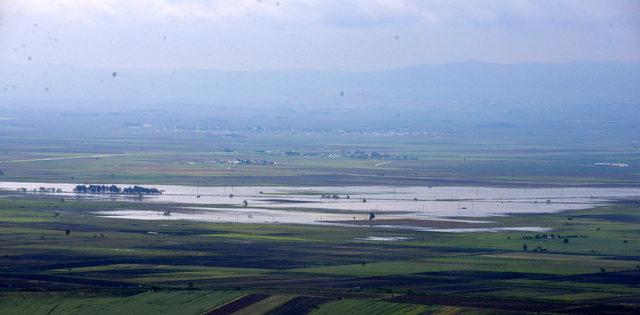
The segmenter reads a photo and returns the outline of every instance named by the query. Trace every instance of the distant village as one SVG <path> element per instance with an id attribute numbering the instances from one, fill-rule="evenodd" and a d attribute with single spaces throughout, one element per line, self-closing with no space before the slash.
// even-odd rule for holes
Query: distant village
<path id="1" fill-rule="evenodd" d="M 325 157 L 332 158 L 362 159 L 369 160 L 417 160 L 417 158 L 413 156 L 406 155 L 394 155 L 387 153 L 381 153 L 374 151 L 369 152 L 357 150 L 353 151 L 343 151 L 340 153 L 326 154 Z"/>
<path id="2" fill-rule="evenodd" d="M 273 161 L 264 160 L 244 159 L 227 159 L 229 160 L 221 159 L 215 159 L 217 160 L 195 161 L 190 161 L 186 164 L 193 165 L 197 165 L 195 164 L 204 165 L 209 164 L 213 165 L 218 164 L 243 165 L 277 165 L 277 162 Z"/>
<path id="3" fill-rule="evenodd" d="M 595 163 L 596 166 L 602 166 L 609 167 L 622 168 L 627 167 L 630 165 L 626 163 L 610 163 L 598 162 L 600 163 Z"/>
<path id="4" fill-rule="evenodd" d="M 417 160 L 417 158 L 413 156 L 407 155 L 395 155 L 387 153 L 382 153 L 374 151 L 369 152 L 365 151 L 356 150 L 350 151 L 342 151 L 338 153 L 303 153 L 295 151 L 286 150 L 283 155 L 288 157 L 295 156 L 319 156 L 325 158 L 336 159 L 340 158 L 347 159 L 370 160 Z"/>

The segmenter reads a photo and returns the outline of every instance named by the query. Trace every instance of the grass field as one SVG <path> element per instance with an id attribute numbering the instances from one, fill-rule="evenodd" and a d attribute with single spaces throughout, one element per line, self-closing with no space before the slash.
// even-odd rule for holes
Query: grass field
<path id="1" fill-rule="evenodd" d="M 1 297 L 0 313 L 60 313 L 97 314 L 99 309 L 109 313 L 156 313 L 161 311 L 197 314 L 220 307 L 226 302 L 248 294 L 263 294 L 264 298 L 243 300 L 227 308 L 249 313 L 280 313 L 295 310 L 325 314 L 340 312 L 357 313 L 480 313 L 492 310 L 519 311 L 525 309 L 576 309 L 586 312 L 602 304 L 633 311 L 638 307 L 640 275 L 640 206 L 628 201 L 592 209 L 551 214 L 526 214 L 488 218 L 503 223 L 531 222 L 553 228 L 551 232 L 444 233 L 364 227 L 312 226 L 268 224 L 230 224 L 183 221 L 137 221 L 96 217 L 93 212 L 111 208 L 151 208 L 159 205 L 109 201 L 70 200 L 27 194 L 12 196 L 0 196 L 0 241 L 3 250 L 0 260 Z M 361 241 L 370 236 L 407 238 L 400 241 Z"/>
<path id="2" fill-rule="evenodd" d="M 210 291 L 173 291 L 171 292 L 146 292 L 130 296 L 104 296 L 88 294 L 69 294 L 10 293 L 0 296 L 0 313 L 5 314 L 116 314 L 199 314 L 221 305 L 239 296 L 240 292 Z"/>
<path id="3" fill-rule="evenodd" d="M 447 312 L 446 308 L 435 306 L 430 306 L 410 304 L 394 303 L 384 301 L 363 299 L 359 300 L 351 299 L 344 299 L 337 301 L 331 302 L 321 305 L 319 309 L 313 311 L 311 314 L 316 315 L 327 314 L 350 314 L 359 315 L 392 314 L 415 315 L 428 313 L 439 313 L 444 314 Z M 449 311 L 455 313 L 454 309 Z"/>

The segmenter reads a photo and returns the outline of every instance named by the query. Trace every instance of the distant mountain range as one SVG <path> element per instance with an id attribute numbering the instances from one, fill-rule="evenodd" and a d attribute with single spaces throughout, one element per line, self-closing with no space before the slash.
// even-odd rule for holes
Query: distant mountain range
<path id="1" fill-rule="evenodd" d="M 29 64 L 0 64 L 0 100 L 47 101 L 94 101 L 148 103 L 187 103 L 209 105 L 277 106 L 282 105 L 331 105 L 342 102 L 345 106 L 378 105 L 416 106 L 437 103 L 451 103 L 514 102 L 556 104 L 634 103 L 640 99 L 640 63 L 586 62 L 505 64 L 466 62 L 419 66 L 393 70 L 348 72 L 340 71 L 285 70 L 279 71 L 225 71 L 182 69 L 168 70 L 146 69 L 95 69 L 55 65 Z"/>

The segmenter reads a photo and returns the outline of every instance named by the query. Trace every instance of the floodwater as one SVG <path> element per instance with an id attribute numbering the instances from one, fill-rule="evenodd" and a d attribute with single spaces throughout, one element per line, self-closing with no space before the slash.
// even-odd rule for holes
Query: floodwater
<path id="1" fill-rule="evenodd" d="M 389 237 L 373 236 L 369 236 L 371 237 L 361 238 L 356 238 L 356 240 L 367 241 L 389 241 L 387 242 L 402 241 L 409 240 L 412 238 L 402 237 Z"/>
<path id="2" fill-rule="evenodd" d="M 158 211 L 126 210 L 113 209 L 99 214 L 108 217 L 147 220 L 187 220 L 217 222 L 303 224 L 341 224 L 334 221 L 366 220 L 372 212 L 376 219 L 451 220 L 457 217 L 482 217 L 520 213 L 544 213 L 591 208 L 617 198 L 640 196 L 640 188 L 604 188 L 600 187 L 540 188 L 458 187 L 399 187 L 377 186 L 333 187 L 285 187 L 281 186 L 215 187 L 206 187 L 167 185 L 148 185 L 162 190 L 164 194 L 156 196 L 145 196 L 141 199 L 118 195 L 81 195 L 73 193 L 74 184 L 65 184 L 14 182 L 0 182 L 0 189 L 14 191 L 23 187 L 30 191 L 42 187 L 50 187 L 63 190 L 58 193 L 48 193 L 70 198 L 91 198 L 163 204 L 174 204 L 172 213 L 165 213 L 161 204 Z M 544 231 L 543 227 L 511 227 L 448 229 L 434 229 L 402 226 L 402 228 L 447 232 L 495 231 L 513 230 Z M 488 223 L 480 220 L 466 221 L 470 223 Z M 323 194 L 337 197 L 335 198 L 322 198 Z M 115 184 L 122 187 L 129 184 Z"/>

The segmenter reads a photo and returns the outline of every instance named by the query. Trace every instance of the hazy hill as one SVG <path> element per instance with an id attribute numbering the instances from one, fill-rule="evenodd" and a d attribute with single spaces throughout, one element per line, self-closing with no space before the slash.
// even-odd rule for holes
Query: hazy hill
<path id="1" fill-rule="evenodd" d="M 504 121 L 513 124 L 523 120 L 584 121 L 599 120 L 636 122 L 640 117 L 637 101 L 640 97 L 640 64 L 613 62 L 581 62 L 538 64 L 497 64 L 473 62 L 461 62 L 438 65 L 427 65 L 394 70 L 353 72 L 296 70 L 278 71 L 222 71 L 183 69 L 167 70 L 135 69 L 91 69 L 65 66 L 32 64 L 26 65 L 4 64 L 0 68 L 0 107 L 11 109 L 27 106 L 52 109 L 63 106 L 71 112 L 84 112 L 150 108 L 172 119 L 183 117 L 182 121 L 189 122 L 206 120 L 215 125 L 221 124 L 249 126 L 342 127 L 420 127 L 453 120 L 471 121 L 475 124 L 494 123 Z"/>
<path id="2" fill-rule="evenodd" d="M 330 104 L 342 99 L 357 103 L 378 102 L 392 102 L 412 104 L 428 101 L 454 101 L 459 102 L 488 101 L 591 102 L 632 102 L 640 98 L 640 64 L 613 62 L 579 62 L 548 64 L 498 64 L 470 62 L 420 66 L 394 70 L 361 72 L 290 70 L 276 71 L 235 72 L 185 69 L 167 70 L 135 69 L 92 69 L 53 65 L 29 65 L 1 64 L 0 69 L 0 99 L 47 100 L 98 100 L 153 103 L 162 102 L 182 102 L 207 104 L 228 103 L 269 105 L 288 104 Z"/>

